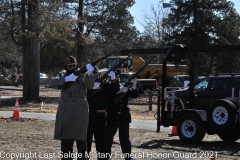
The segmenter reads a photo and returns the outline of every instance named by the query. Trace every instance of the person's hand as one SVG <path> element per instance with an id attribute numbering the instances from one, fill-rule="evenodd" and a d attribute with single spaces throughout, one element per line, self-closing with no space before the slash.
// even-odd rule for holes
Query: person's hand
<path id="1" fill-rule="evenodd" d="M 134 90 L 136 88 L 137 80 L 138 79 L 132 79 L 130 82 L 133 84 L 131 86 Z"/>
<path id="2" fill-rule="evenodd" d="M 128 87 L 121 86 L 119 92 L 117 93 L 126 93 L 128 89 Z"/>
<path id="3" fill-rule="evenodd" d="M 74 75 L 75 74 L 70 74 L 70 75 L 65 77 L 65 82 L 74 81 L 75 81 L 78 76 Z"/>
<path id="4" fill-rule="evenodd" d="M 89 73 L 93 73 L 91 72 L 95 69 L 94 68 L 91 64 L 87 64 L 86 66 L 88 74 Z"/>
<path id="5" fill-rule="evenodd" d="M 102 83 L 96 82 L 94 82 L 94 86 L 93 89 L 98 89 L 101 84 Z"/>
<path id="6" fill-rule="evenodd" d="M 115 80 L 116 79 L 115 72 L 113 71 L 109 71 L 111 72 L 107 75 L 111 77 L 111 80 Z"/>

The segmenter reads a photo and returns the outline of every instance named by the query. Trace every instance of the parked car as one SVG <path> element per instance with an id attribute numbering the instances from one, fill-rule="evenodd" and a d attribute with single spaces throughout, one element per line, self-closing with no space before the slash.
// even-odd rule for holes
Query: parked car
<path id="1" fill-rule="evenodd" d="M 190 83 L 190 76 L 188 75 L 178 75 L 173 77 L 176 79 L 177 79 L 178 85 L 180 87 L 188 87 L 188 86 Z"/>
<path id="2" fill-rule="evenodd" d="M 49 77 L 44 73 L 40 73 L 40 84 L 45 84 L 49 83 Z"/>
<path id="3" fill-rule="evenodd" d="M 195 98 L 196 104 L 194 107 L 196 109 L 208 110 L 212 103 L 218 99 L 226 99 L 235 95 L 235 96 L 239 95 L 240 83 L 239 84 L 240 78 L 240 76 L 236 74 L 236 75 L 232 76 L 231 74 L 227 74 L 223 75 L 219 74 L 221 75 L 211 76 L 207 77 L 209 78 L 203 78 L 195 84 L 193 89 L 195 94 Z M 189 100 L 190 102 L 189 95 L 189 89 L 187 88 L 185 89 L 179 90 L 175 92 L 175 105 L 178 105 L 178 108 L 182 108 L 187 109 L 191 108 L 193 106 L 189 106 Z M 239 103 L 239 101 L 236 102 Z"/>
<path id="4" fill-rule="evenodd" d="M 17 75 L 11 75 L 8 77 L 9 81 L 10 79 L 12 83 L 17 84 L 22 84 L 23 82 L 23 75 L 21 74 Z"/>

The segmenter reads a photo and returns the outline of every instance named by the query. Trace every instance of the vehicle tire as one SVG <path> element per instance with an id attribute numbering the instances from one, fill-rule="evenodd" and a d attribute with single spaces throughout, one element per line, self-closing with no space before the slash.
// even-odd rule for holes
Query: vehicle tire
<path id="1" fill-rule="evenodd" d="M 171 78 L 168 82 L 168 87 L 178 87 L 179 85 L 177 79 L 173 78 Z"/>
<path id="2" fill-rule="evenodd" d="M 240 126 L 238 125 L 236 125 L 234 129 L 231 130 L 226 132 L 222 132 L 218 133 L 219 139 L 220 137 L 223 141 L 228 142 L 234 142 L 240 139 Z"/>
<path id="3" fill-rule="evenodd" d="M 237 109 L 238 111 L 239 107 L 238 103 L 234 100 L 230 99 L 231 102 L 233 102 Z"/>
<path id="4" fill-rule="evenodd" d="M 195 114 L 191 113 L 186 113 L 188 114 L 183 115 L 179 120 L 177 124 L 177 130 L 179 138 L 183 141 L 189 143 L 197 143 L 201 142 L 205 135 L 206 128 L 202 120 Z"/>
<path id="5" fill-rule="evenodd" d="M 213 102 L 209 108 L 208 115 L 208 120 L 210 125 L 214 130 L 223 132 L 226 131 L 230 130 L 235 126 L 238 121 L 239 118 L 237 108 L 235 104 L 229 100 L 223 99 L 219 99 L 221 100 L 215 100 L 217 101 Z"/>

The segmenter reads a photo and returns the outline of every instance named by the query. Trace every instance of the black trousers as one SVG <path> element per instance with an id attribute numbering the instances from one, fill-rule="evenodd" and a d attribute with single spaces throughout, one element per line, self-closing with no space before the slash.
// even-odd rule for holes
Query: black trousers
<path id="1" fill-rule="evenodd" d="M 89 159 L 85 157 L 85 154 L 87 149 L 86 145 L 86 141 L 77 140 L 71 139 L 63 139 L 65 140 L 61 140 L 61 150 L 65 156 L 63 156 L 62 160 L 73 160 L 71 159 L 76 158 L 75 153 L 73 154 L 75 157 L 70 156 L 70 155 L 73 151 L 73 147 L 74 141 L 76 141 L 78 153 L 78 155 L 82 155 L 81 156 L 77 156 L 77 159 L 80 160 L 85 160 Z"/>
<path id="2" fill-rule="evenodd" d="M 128 123 L 122 123 L 121 121 L 121 117 L 118 115 L 116 115 L 116 117 L 113 121 L 108 123 L 106 127 L 106 136 L 107 152 L 110 153 L 111 153 L 111 150 L 113 142 L 114 137 L 118 129 L 119 133 L 119 136 L 121 149 L 123 153 L 123 154 L 130 155 L 131 155 L 131 143 L 129 133 L 130 124 Z M 125 160 L 132 160 L 131 156 L 125 156 Z"/>
<path id="3" fill-rule="evenodd" d="M 89 120 L 87 132 L 87 149 L 88 153 L 90 153 L 92 144 L 92 140 L 93 136 L 94 136 L 96 148 L 96 151 L 99 153 L 106 155 L 106 143 L 105 136 L 106 118 L 107 117 L 103 116 L 101 117 L 89 117 Z M 102 156 L 103 157 L 98 157 L 98 159 L 108 159 L 106 158 Z"/>

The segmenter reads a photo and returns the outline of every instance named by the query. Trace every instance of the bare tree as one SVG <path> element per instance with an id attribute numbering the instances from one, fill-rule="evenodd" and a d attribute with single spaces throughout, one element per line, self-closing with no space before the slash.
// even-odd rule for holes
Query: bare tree
<path id="1" fill-rule="evenodd" d="M 166 32 L 169 32 L 169 28 L 163 26 L 163 19 L 166 18 L 170 11 L 170 9 L 168 8 L 163 8 L 162 3 L 158 3 L 157 7 L 156 7 L 153 5 L 152 5 L 149 13 L 144 11 L 143 12 L 143 22 L 138 21 L 144 28 L 144 30 L 143 35 L 147 37 L 152 37 L 156 42 L 158 46 L 162 46 L 166 44 L 164 41 L 164 36 Z"/>
<path id="2" fill-rule="evenodd" d="M 119 13 L 115 12 L 120 10 L 118 9 L 121 8 L 121 14 L 122 12 L 126 16 L 127 8 L 133 5 L 135 1 L 131 0 L 120 1 L 118 0 L 110 0 L 112 1 L 106 0 L 68 0 L 70 1 L 66 1 L 65 5 L 69 7 L 76 11 L 72 13 L 73 17 L 77 17 L 76 20 L 75 25 L 76 29 L 76 45 L 77 59 L 80 64 L 80 66 L 86 63 L 87 59 L 86 52 L 86 46 L 92 43 L 94 38 L 98 37 L 98 35 L 102 34 L 106 35 L 107 34 L 103 31 L 108 31 L 110 27 L 115 28 L 112 26 L 116 25 L 120 26 L 123 21 L 120 21 L 126 17 L 120 17 L 119 18 Z"/>

